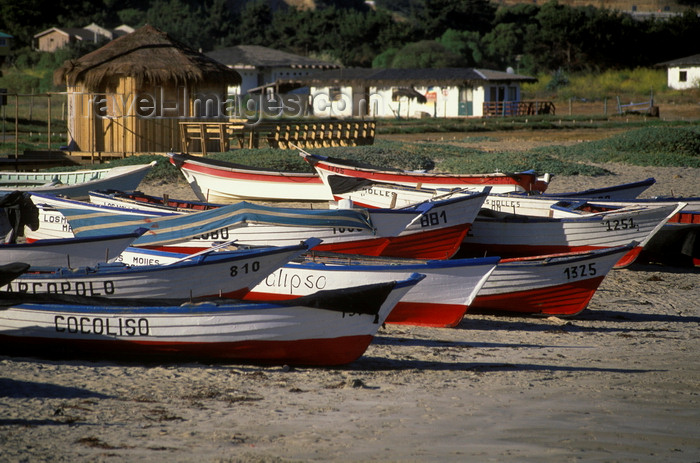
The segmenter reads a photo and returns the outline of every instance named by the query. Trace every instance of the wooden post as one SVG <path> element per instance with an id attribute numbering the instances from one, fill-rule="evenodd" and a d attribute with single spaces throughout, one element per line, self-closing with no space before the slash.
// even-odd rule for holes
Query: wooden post
<path id="1" fill-rule="evenodd" d="M 18 158 L 18 114 L 19 98 L 18 94 L 15 94 L 15 148 L 15 160 L 19 159 Z"/>
<path id="2" fill-rule="evenodd" d="M 47 93 L 48 106 L 47 127 L 48 128 L 47 133 L 47 147 L 50 152 L 51 150 L 51 95 Z"/>

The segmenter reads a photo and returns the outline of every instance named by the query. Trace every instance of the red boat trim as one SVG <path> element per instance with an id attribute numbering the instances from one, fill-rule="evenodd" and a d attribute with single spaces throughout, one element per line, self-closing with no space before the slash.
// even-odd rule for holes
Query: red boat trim
<path id="1" fill-rule="evenodd" d="M 319 366 L 330 366 L 347 364 L 356 360 L 362 356 L 373 339 L 371 335 L 344 336 L 335 338 L 309 339 L 290 341 L 254 341 L 200 343 L 106 340 L 64 339 L 0 335 L 0 351 L 10 355 L 23 355 L 28 354 L 46 358 L 59 357 L 125 359 L 139 361 L 158 359 L 180 361 L 205 360 L 263 364 L 285 364 Z"/>
<path id="2" fill-rule="evenodd" d="M 499 256 L 507 259 L 512 258 L 527 257 L 566 253 L 595 250 L 605 248 L 598 246 L 569 246 L 557 245 L 549 246 L 509 245 L 473 243 L 463 242 L 457 254 L 460 257 L 465 257 L 476 256 L 480 257 L 489 256 Z M 623 268 L 632 264 L 636 259 L 642 250 L 642 246 L 636 246 L 620 258 L 613 268 Z"/>
<path id="3" fill-rule="evenodd" d="M 214 168 L 189 162 L 185 162 L 181 168 L 195 172 L 228 179 L 237 179 L 249 181 L 257 181 L 281 183 L 306 183 L 321 184 L 323 183 L 319 176 L 311 173 L 281 172 L 258 173 L 220 168 Z"/>
<path id="4" fill-rule="evenodd" d="M 490 295 L 477 295 L 468 310 L 486 310 L 528 313 L 539 313 L 553 315 L 574 315 L 585 309 L 605 276 L 603 276 L 548 287 Z"/>
<path id="5" fill-rule="evenodd" d="M 537 182 L 536 175 L 527 173 L 507 174 L 489 174 L 461 175 L 445 174 L 445 175 L 398 173 L 384 173 L 380 171 L 369 171 L 358 169 L 341 167 L 327 164 L 322 161 L 314 161 L 317 167 L 332 173 L 383 182 L 396 183 L 407 182 L 419 184 L 424 184 L 428 183 L 450 185 L 458 184 L 473 185 L 519 185 L 527 191 Z"/>
<path id="6" fill-rule="evenodd" d="M 432 327 L 455 327 L 461 322 L 467 310 L 468 306 L 461 304 L 445 304 L 421 302 L 399 302 L 394 308 L 386 320 L 386 323 L 395 324 Z"/>
<path id="7" fill-rule="evenodd" d="M 448 259 L 454 256 L 460 248 L 460 247 L 472 224 L 468 223 L 437 229 L 394 237 L 389 238 L 389 244 L 381 253 L 382 256 L 440 260 Z"/>

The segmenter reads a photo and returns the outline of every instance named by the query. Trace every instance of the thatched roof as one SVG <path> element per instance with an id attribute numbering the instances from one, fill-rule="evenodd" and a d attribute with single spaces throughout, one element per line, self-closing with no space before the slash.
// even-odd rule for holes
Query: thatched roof
<path id="1" fill-rule="evenodd" d="M 156 85 L 161 84 L 176 85 L 208 82 L 229 85 L 238 85 L 241 80 L 240 75 L 233 70 L 199 52 L 195 51 L 171 38 L 168 34 L 150 25 L 146 25 L 131 33 L 111 41 L 104 46 L 75 60 L 68 60 L 54 72 L 54 82 L 58 85 L 67 83 L 70 87 L 82 82 L 88 90 L 99 91 L 105 83 L 116 76 L 128 76 L 136 78 L 136 83 L 138 87 L 148 84 Z"/>
<path id="2" fill-rule="evenodd" d="M 341 67 L 336 64 L 281 51 L 257 45 L 240 45 L 237 46 L 219 49 L 207 53 L 207 56 L 233 68 L 262 68 L 283 67 L 303 69 L 336 69 Z"/>

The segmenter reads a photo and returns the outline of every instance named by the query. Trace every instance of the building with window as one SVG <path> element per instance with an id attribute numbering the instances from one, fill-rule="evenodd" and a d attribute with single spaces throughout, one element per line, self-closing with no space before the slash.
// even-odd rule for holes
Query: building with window
<path id="1" fill-rule="evenodd" d="M 135 30 L 128 25 L 122 25 L 114 29 L 107 29 L 93 23 L 83 28 L 66 28 L 54 27 L 43 31 L 34 35 L 33 48 L 40 51 L 53 52 L 70 44 L 77 43 L 98 43 L 107 42 L 132 32 Z"/>
<path id="2" fill-rule="evenodd" d="M 660 63 L 655 66 L 667 68 L 667 84 L 669 88 L 681 90 L 700 87 L 700 54 L 694 55 Z"/>
<path id="3" fill-rule="evenodd" d="M 320 72 L 295 80 L 280 79 L 264 87 L 263 92 L 269 98 L 275 98 L 275 93 L 294 88 L 307 89 L 313 115 L 319 117 L 369 117 L 373 118 L 470 117 L 509 116 L 542 113 L 542 108 L 537 107 L 534 102 L 522 102 L 520 84 L 528 82 L 536 82 L 535 78 L 508 72 L 474 68 L 408 69 L 366 69 L 350 68 Z"/>

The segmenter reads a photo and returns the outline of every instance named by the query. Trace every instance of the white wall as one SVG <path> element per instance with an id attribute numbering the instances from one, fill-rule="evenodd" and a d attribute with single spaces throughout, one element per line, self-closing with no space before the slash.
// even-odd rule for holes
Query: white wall
<path id="1" fill-rule="evenodd" d="M 667 71 L 667 83 L 669 88 L 682 90 L 685 89 L 697 88 L 700 84 L 700 66 L 693 67 L 689 66 L 687 67 L 669 67 Z M 685 72 L 686 76 L 686 80 L 684 82 L 680 81 L 681 72 Z"/>

